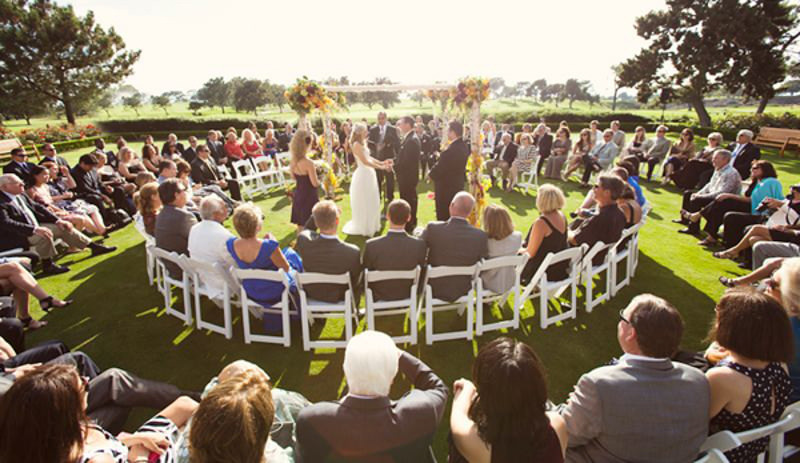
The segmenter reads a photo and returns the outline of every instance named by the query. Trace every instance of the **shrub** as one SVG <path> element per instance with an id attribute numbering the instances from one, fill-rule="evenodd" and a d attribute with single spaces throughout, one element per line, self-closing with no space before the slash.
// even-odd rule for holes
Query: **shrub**
<path id="1" fill-rule="evenodd" d="M 761 127 L 770 127 L 796 129 L 800 129 L 800 116 L 787 112 L 781 115 L 773 114 L 732 114 L 726 113 L 715 117 L 712 124 L 715 129 L 720 129 L 734 131 L 741 129 L 749 129 L 753 131 L 757 134 Z"/>
<path id="2" fill-rule="evenodd" d="M 48 142 L 52 143 L 57 142 L 75 140 L 80 140 L 89 137 L 95 137 L 100 135 L 100 131 L 94 125 L 90 124 L 84 126 L 80 125 L 74 125 L 63 124 L 58 126 L 49 126 L 37 129 L 24 129 L 14 132 L 0 127 L 0 138 L 4 139 L 17 138 L 24 144 L 29 144 L 33 143 L 38 144 Z"/>

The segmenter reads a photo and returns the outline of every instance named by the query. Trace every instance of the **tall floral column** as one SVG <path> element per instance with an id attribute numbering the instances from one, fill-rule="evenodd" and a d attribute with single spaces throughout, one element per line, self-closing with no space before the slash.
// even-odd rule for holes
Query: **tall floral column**
<path id="1" fill-rule="evenodd" d="M 460 108 L 469 118 L 471 138 L 471 154 L 467 164 L 468 172 L 469 190 L 477 202 L 469 218 L 469 223 L 479 227 L 483 211 L 486 204 L 485 194 L 487 187 L 483 181 L 483 159 L 481 153 L 482 142 L 480 128 L 480 104 L 489 97 L 489 84 L 488 79 L 472 77 L 468 77 L 459 82 L 452 97 L 452 105 Z"/>
<path id="2" fill-rule="evenodd" d="M 441 90 L 428 90 L 426 93 L 427 97 L 432 101 L 434 110 L 434 117 L 438 116 L 444 125 L 443 130 L 443 135 L 441 138 L 440 150 L 444 150 L 448 147 L 449 142 L 446 136 L 447 125 L 449 116 L 448 113 L 448 106 L 450 101 L 451 91 L 452 90 L 445 89 Z"/>

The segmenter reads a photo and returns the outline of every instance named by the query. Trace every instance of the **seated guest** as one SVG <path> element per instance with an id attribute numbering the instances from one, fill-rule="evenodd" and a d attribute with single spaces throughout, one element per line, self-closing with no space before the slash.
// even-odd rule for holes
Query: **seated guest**
<path id="1" fill-rule="evenodd" d="M 754 135 L 752 131 L 745 129 L 738 131 L 736 142 L 729 145 L 728 149 L 731 153 L 731 165 L 740 175 L 743 180 L 748 180 L 750 173 L 750 166 L 753 161 L 760 159 L 761 155 L 760 148 L 752 143 Z"/>
<path id="2" fill-rule="evenodd" d="M 771 424 L 780 419 L 789 401 L 793 387 L 785 364 L 793 361 L 793 334 L 789 319 L 781 304 L 771 297 L 752 288 L 729 289 L 722 297 L 715 307 L 716 320 L 709 336 L 714 342 L 712 357 L 725 357 L 706 373 L 711 392 L 710 401 L 710 434 L 725 430 L 736 433 Z M 738 447 L 726 453 L 726 457 L 733 462 L 756 461 L 758 455 L 766 450 L 770 438 L 766 437 Z"/>
<path id="3" fill-rule="evenodd" d="M 299 256 L 288 247 L 282 252 L 278 241 L 271 233 L 267 233 L 264 239 L 257 237 L 262 228 L 263 216 L 260 209 L 251 203 L 244 203 L 236 208 L 233 215 L 233 225 L 240 238 L 230 237 L 225 243 L 226 248 L 237 268 L 244 269 L 255 269 L 276 271 L 280 269 L 286 272 L 290 286 L 290 290 L 295 290 L 295 272 L 303 272 L 303 266 Z M 254 301 L 266 305 L 271 305 L 281 300 L 285 284 L 271 281 L 244 279 L 243 285 L 248 297 Z"/>
<path id="4" fill-rule="evenodd" d="M 630 143 L 622 149 L 622 156 L 631 156 L 643 157 L 645 152 L 649 149 L 653 142 L 653 141 L 647 138 L 645 128 L 642 126 L 637 126 L 634 132 L 634 136 Z"/>
<path id="5" fill-rule="evenodd" d="M 592 134 L 589 129 L 582 129 L 579 135 L 579 139 L 574 146 L 567 163 L 567 168 L 561 179 L 567 181 L 574 172 L 579 169 L 583 162 L 584 157 L 588 155 L 594 146 L 594 144 L 591 139 Z"/>
<path id="6" fill-rule="evenodd" d="M 117 168 L 118 164 L 118 158 L 113 151 L 104 149 L 106 148 L 105 142 L 103 138 L 98 138 L 94 141 L 95 149 L 91 154 L 96 156 L 98 155 L 102 155 L 106 156 L 107 161 L 108 165 L 115 169 Z"/>
<path id="7" fill-rule="evenodd" d="M 127 146 L 120 149 L 119 153 L 118 166 L 117 170 L 122 177 L 129 182 L 135 183 L 136 176 L 140 173 L 146 170 L 144 166 L 138 158 L 136 158 L 134 152 Z"/>
<path id="8" fill-rule="evenodd" d="M 576 246 L 586 244 L 591 248 L 598 242 L 610 244 L 618 241 L 626 224 L 624 215 L 617 205 L 617 200 L 621 197 L 625 184 L 619 177 L 612 175 L 600 175 L 593 188 L 595 201 L 597 205 L 597 212 L 584 220 L 576 231 L 569 231 L 568 242 Z M 595 258 L 595 266 L 601 262 L 606 254 L 600 253 Z"/>
<path id="9" fill-rule="evenodd" d="M 170 445 L 179 427 L 183 427 L 197 407 L 197 403 L 187 397 L 181 397 L 148 421 L 134 434 L 122 433 L 115 437 L 99 426 L 90 422 L 86 414 L 87 406 L 86 396 L 88 389 L 87 378 L 80 376 L 74 366 L 54 364 L 35 368 L 15 381 L 0 403 L 0 434 L 3 438 L 0 442 L 0 460 L 32 463 L 113 461 L 117 463 L 146 460 L 151 451 L 161 456 L 159 461 L 172 461 Z M 46 434 L 47 439 L 36 438 Z"/>
<path id="10" fill-rule="evenodd" d="M 185 150 L 183 144 L 179 142 L 177 137 L 174 133 L 170 133 L 167 138 L 167 141 L 163 145 L 161 151 L 161 155 L 170 159 L 175 155 L 183 155 Z"/>
<path id="11" fill-rule="evenodd" d="M 112 218 L 109 208 L 120 209 L 131 215 L 135 214 L 135 209 L 128 201 L 128 197 L 123 189 L 103 184 L 96 169 L 98 162 L 94 155 L 88 154 L 80 157 L 78 165 L 72 168 L 71 174 L 75 181 L 76 185 L 75 189 L 78 197 L 98 207 L 105 220 L 110 223 Z"/>
<path id="12" fill-rule="evenodd" d="M 672 145 L 670 152 L 670 156 L 667 160 L 662 168 L 662 185 L 668 184 L 672 179 L 672 175 L 688 163 L 689 160 L 695 157 L 696 147 L 693 141 L 694 137 L 693 131 L 689 128 L 685 128 L 681 133 L 679 143 Z"/>
<path id="13" fill-rule="evenodd" d="M 558 187 L 551 184 L 543 184 L 537 192 L 536 205 L 540 215 L 531 226 L 519 252 L 524 252 L 528 254 L 529 258 L 522 273 L 522 280 L 526 285 L 538 270 L 547 255 L 551 253 L 557 253 L 567 248 L 567 221 L 561 210 L 567 202 L 563 193 Z M 563 262 L 547 268 L 547 276 L 549 281 L 561 281 L 567 278 L 567 263 Z"/>
<path id="14" fill-rule="evenodd" d="M 599 120 L 591 120 L 590 123 L 590 128 L 589 128 L 591 135 L 591 139 L 593 147 L 603 144 L 603 131 L 599 129 L 600 125 Z"/>
<path id="15" fill-rule="evenodd" d="M 223 201 L 231 212 L 235 207 L 237 203 L 227 196 L 221 188 L 217 185 L 212 184 L 208 185 L 202 185 L 194 182 L 191 177 L 192 166 L 180 158 L 176 163 L 176 178 L 180 180 L 189 190 L 192 196 L 192 202 L 197 205 L 202 198 L 213 194 Z"/>
<path id="16" fill-rule="evenodd" d="M 158 166 L 162 159 L 158 153 L 153 145 L 145 144 L 142 148 L 142 162 L 145 168 L 150 172 L 154 174 L 158 174 Z"/>
<path id="17" fill-rule="evenodd" d="M 488 237 L 488 258 L 516 255 L 522 244 L 522 236 L 520 232 L 514 230 L 514 225 L 510 215 L 506 209 L 496 204 L 489 204 L 485 209 L 483 215 L 483 222 L 485 231 Z M 515 282 L 515 272 L 513 268 L 506 267 L 482 272 L 481 277 L 484 288 L 497 293 L 503 293 L 511 289 Z"/>
<path id="18" fill-rule="evenodd" d="M 189 147 L 185 149 L 181 155 L 182 160 L 187 163 L 191 163 L 196 156 L 196 150 L 198 143 L 197 137 L 193 136 L 189 136 L 187 140 L 189 143 Z"/>
<path id="19" fill-rule="evenodd" d="M 625 140 L 626 136 L 625 132 L 620 129 L 621 123 L 617 120 L 613 120 L 610 124 L 610 128 L 613 133 L 612 141 L 617 145 L 620 151 L 625 147 Z"/>
<path id="20" fill-rule="evenodd" d="M 31 171 L 35 164 L 28 162 L 28 155 L 23 147 L 12 149 L 10 153 L 11 161 L 3 167 L 3 174 L 14 174 L 28 185 L 31 181 Z"/>
<path id="21" fill-rule="evenodd" d="M 39 166 L 47 162 L 55 163 L 58 167 L 60 171 L 62 167 L 69 171 L 69 165 L 67 160 L 63 157 L 59 156 L 53 144 L 47 143 L 42 146 L 41 150 L 42 154 L 42 158 L 39 162 Z"/>
<path id="22" fill-rule="evenodd" d="M 302 259 L 304 271 L 309 272 L 339 275 L 345 273 L 349 273 L 353 290 L 357 291 L 361 274 L 360 250 L 357 246 L 342 241 L 337 237 L 340 216 L 340 212 L 336 204 L 328 199 L 315 204 L 312 210 L 312 216 L 319 232 L 305 230 L 298 235 L 296 246 L 296 250 Z M 343 300 L 347 288 L 341 285 L 329 284 L 315 284 L 305 288 L 308 295 L 311 299 L 327 302 L 339 302 Z"/>
<path id="23" fill-rule="evenodd" d="M 227 156 L 225 153 L 223 144 L 220 140 L 218 132 L 214 130 L 209 130 L 206 141 L 206 146 L 208 149 L 213 163 L 219 165 L 223 165 L 227 163 Z"/>
<path id="24" fill-rule="evenodd" d="M 278 148 L 280 152 L 285 152 L 289 151 L 289 146 L 294 134 L 294 131 L 291 123 L 287 122 L 284 126 L 284 130 L 279 134 L 278 139 Z"/>
<path id="25" fill-rule="evenodd" d="M 635 297 L 620 314 L 617 330 L 617 338 L 625 355 L 612 365 L 600 367 L 582 376 L 575 387 L 566 404 L 560 407 L 560 413 L 566 422 L 568 437 L 567 461 L 633 461 L 662 462 L 693 461 L 708 434 L 709 385 L 701 370 L 669 360 L 679 347 L 683 331 L 683 321 L 678 311 L 666 301 L 650 294 L 643 294 Z"/>
<path id="26" fill-rule="evenodd" d="M 452 439 L 449 462 L 513 462 L 534 461 L 544 463 L 556 463 L 563 462 L 568 439 L 565 421 L 557 412 L 546 412 L 548 403 L 546 373 L 541 361 L 528 345 L 507 337 L 502 337 L 491 342 L 480 349 L 474 362 L 473 371 L 473 382 L 465 379 L 458 379 L 453 386 L 453 403 L 450 420 L 450 428 Z"/>
<path id="27" fill-rule="evenodd" d="M 0 250 L 33 247 L 41 259 L 43 271 L 46 275 L 65 273 L 69 268 L 53 263 L 57 253 L 54 240 L 61 239 L 72 248 L 83 249 L 88 248 L 92 250 L 92 257 L 115 251 L 116 247 L 107 247 L 93 242 L 82 233 L 76 230 L 70 222 L 60 219 L 45 207 L 30 200 L 24 194 L 24 183 L 13 173 L 0 176 L 0 237 Z"/>
<path id="28" fill-rule="evenodd" d="M 231 162 L 234 161 L 240 160 L 245 158 L 245 154 L 243 150 L 241 145 L 238 140 L 235 132 L 228 132 L 226 136 L 226 141 L 224 145 L 224 149 L 227 156 Z"/>
<path id="29" fill-rule="evenodd" d="M 261 141 L 261 146 L 263 155 L 274 160 L 276 159 L 276 155 L 278 151 L 278 141 L 275 136 L 275 132 L 274 129 L 266 129 L 264 138 Z"/>
<path id="30" fill-rule="evenodd" d="M 639 182 L 639 167 L 640 163 L 638 157 L 631 155 L 623 157 L 620 161 L 617 162 L 617 166 L 626 170 L 627 174 L 627 182 L 634 190 L 637 202 L 640 206 L 644 206 L 647 202 Z"/>
<path id="31" fill-rule="evenodd" d="M 101 153 L 93 153 L 98 162 L 95 168 L 100 178 L 103 185 L 110 186 L 115 189 L 121 189 L 126 195 L 130 197 L 136 189 L 135 185 L 129 183 L 113 168 L 108 163 L 108 159 L 106 155 Z"/>
<path id="32" fill-rule="evenodd" d="M 39 321 L 32 318 L 29 313 L 29 295 L 35 297 L 39 302 L 40 307 L 44 312 L 48 312 L 54 308 L 62 308 L 71 304 L 72 300 L 62 300 L 48 294 L 37 282 L 35 278 L 20 262 L 14 261 L 0 263 L 0 280 L 6 280 L 12 288 L 12 295 L 15 301 L 17 309 L 17 316 L 26 328 L 34 330 L 46 325 L 47 321 Z"/>
<path id="33" fill-rule="evenodd" d="M 157 183 L 157 179 L 153 173 L 149 172 L 144 172 L 137 174 L 135 182 L 138 190 L 144 185 L 148 183 Z"/>
<path id="34" fill-rule="evenodd" d="M 584 172 L 581 183 L 582 186 L 587 186 L 592 173 L 606 169 L 613 164 L 615 158 L 619 152 L 617 145 L 612 141 L 613 133 L 609 128 L 603 132 L 603 143 L 595 146 L 588 155 L 583 158 L 584 168 Z"/>
<path id="35" fill-rule="evenodd" d="M 167 159 L 163 159 L 159 164 L 158 168 L 158 172 L 157 183 L 161 184 L 168 179 L 177 177 L 177 167 L 174 161 Z"/>
<path id="36" fill-rule="evenodd" d="M 230 253 L 227 248 L 227 242 L 236 237 L 222 225 L 228 216 L 228 209 L 226 205 L 219 197 L 212 195 L 203 198 L 200 203 L 199 210 L 202 220 L 193 226 L 189 234 L 188 243 L 188 252 L 193 259 L 211 264 L 219 264 L 223 270 L 227 270 L 234 263 Z M 205 284 L 211 288 L 221 288 L 216 285 L 216 278 L 210 275 L 201 276 Z"/>
<path id="37" fill-rule="evenodd" d="M 420 239 L 409 235 L 405 230 L 405 226 L 411 219 L 411 211 L 410 206 L 404 199 L 395 199 L 388 205 L 386 217 L 389 223 L 389 229 L 385 236 L 367 239 L 363 259 L 363 267 L 368 270 L 388 271 L 397 270 L 411 270 L 418 267 L 424 270 L 427 252 L 426 243 Z M 396 281 L 388 280 L 374 283 L 370 285 L 374 300 L 396 300 L 409 298 L 410 281 Z"/>
<path id="38" fill-rule="evenodd" d="M 27 188 L 26 192 L 29 198 L 45 207 L 58 217 L 68 221 L 80 231 L 88 230 L 97 235 L 105 235 L 107 231 L 101 215 L 96 207 L 80 200 L 74 205 L 66 201 L 60 202 L 70 209 L 58 207 L 52 195 L 49 182 L 50 178 L 50 169 L 45 165 L 38 165 L 31 169 L 33 183 Z M 55 169 L 55 164 L 51 164 Z"/>
<path id="39" fill-rule="evenodd" d="M 561 179 L 561 171 L 563 166 L 566 161 L 572 147 L 569 129 L 561 127 L 556 133 L 556 138 L 552 145 L 552 154 L 547 162 L 545 172 L 545 178 Z"/>
<path id="40" fill-rule="evenodd" d="M 447 388 L 440 378 L 425 364 L 407 352 L 398 350 L 391 338 L 383 332 L 365 331 L 351 338 L 345 350 L 343 368 L 349 392 L 340 401 L 315 403 L 301 411 L 297 423 L 298 455 L 303 462 L 323 462 L 329 456 L 345 460 L 373 461 L 417 462 L 430 461 L 430 445 L 444 412 L 448 394 Z M 389 392 L 399 369 L 414 387 L 399 400 L 394 401 L 389 398 Z"/>
<path id="41" fill-rule="evenodd" d="M 712 163 L 713 154 L 717 151 L 723 149 L 723 136 L 718 132 L 713 132 L 708 135 L 707 140 L 707 146 L 686 162 L 681 169 L 674 172 L 671 177 L 676 186 L 685 190 L 688 189 L 702 188 L 709 180 L 714 170 Z"/>
<path id="42" fill-rule="evenodd" d="M 724 193 L 739 194 L 741 190 L 741 178 L 736 170 L 730 166 L 730 152 L 726 150 L 720 150 L 713 154 L 712 160 L 715 170 L 711 179 L 703 188 L 695 192 L 691 190 L 684 192 L 680 219 L 675 222 L 687 224 L 687 228 L 679 230 L 680 233 L 693 234 L 699 233 L 699 215 L 691 216 L 692 213 L 698 212 L 703 208 L 714 201 L 717 197 Z M 697 220 L 691 220 L 692 216 Z"/>
<path id="43" fill-rule="evenodd" d="M 507 189 L 507 183 L 509 170 L 513 162 L 516 158 L 518 150 L 518 145 L 513 142 L 510 134 L 505 134 L 500 145 L 496 148 L 492 158 L 486 162 L 485 167 L 490 176 L 493 186 L 495 181 L 494 173 L 494 169 L 500 169 L 502 178 L 501 188 Z"/>
<path id="44" fill-rule="evenodd" d="M 449 206 L 450 218 L 445 222 L 436 221 L 428 223 L 421 236 L 428 246 L 428 264 L 433 267 L 442 266 L 471 266 L 488 257 L 488 236 L 484 231 L 469 224 L 467 219 L 472 212 L 476 201 L 471 194 L 462 191 L 455 195 Z M 439 278 L 431 282 L 433 297 L 448 301 L 454 301 L 466 294 L 471 286 L 471 278 L 467 276 L 455 276 Z"/>
<path id="45" fill-rule="evenodd" d="M 538 158 L 538 149 L 533 143 L 533 139 L 531 135 L 526 133 L 520 137 L 521 143 L 517 152 L 517 155 L 513 162 L 509 171 L 510 175 L 510 183 L 508 187 L 509 191 L 516 186 L 519 175 L 530 172 L 533 167 L 532 164 L 535 159 Z"/>
<path id="46" fill-rule="evenodd" d="M 197 222 L 195 216 L 185 208 L 188 197 L 187 188 L 175 178 L 166 180 L 158 186 L 158 194 L 163 207 L 156 217 L 155 230 L 155 235 L 156 246 L 162 249 L 180 254 L 188 254 L 188 239 L 191 229 Z M 179 278 L 183 275 L 179 268 L 170 262 L 166 262 L 166 266 L 173 278 Z"/>
<path id="47" fill-rule="evenodd" d="M 146 233 L 154 237 L 155 233 L 156 219 L 162 207 L 162 204 L 159 195 L 159 186 L 157 182 L 151 182 L 142 186 L 138 192 L 134 196 L 134 202 L 137 208 L 138 214 L 142 221 Z"/>
<path id="48" fill-rule="evenodd" d="M 242 141 L 240 145 L 245 159 L 253 159 L 257 164 L 259 169 L 264 170 L 268 168 L 266 159 L 264 156 L 260 142 L 255 132 L 250 129 L 244 129 L 242 132 Z"/>
<path id="49" fill-rule="evenodd" d="M 647 180 L 650 181 L 652 178 L 653 171 L 656 165 L 661 163 L 670 151 L 672 144 L 666 137 L 667 127 L 663 125 L 659 125 L 656 130 L 656 137 L 649 149 L 643 153 L 640 159 L 648 164 Z"/>
<path id="50" fill-rule="evenodd" d="M 228 190 L 233 200 L 241 201 L 240 184 L 235 180 L 226 180 L 220 173 L 215 163 L 210 158 L 210 150 L 207 146 L 200 144 L 197 148 L 197 155 L 195 159 L 191 164 L 191 176 L 194 182 L 201 185 L 208 186 L 214 185 L 223 190 Z"/>
<path id="51" fill-rule="evenodd" d="M 177 146 L 174 144 L 168 144 L 164 146 L 166 147 L 166 152 L 162 152 L 161 157 L 162 160 L 176 160 L 181 158 L 181 154 L 178 150 Z"/>
<path id="52" fill-rule="evenodd" d="M 553 136 L 551 135 L 549 127 L 542 123 L 540 123 L 536 128 L 535 132 L 534 143 L 537 146 L 539 155 L 539 160 L 536 167 L 537 171 L 537 175 L 541 176 L 541 170 L 545 162 L 551 154 L 553 142 Z"/>
<path id="53" fill-rule="evenodd" d="M 762 223 L 769 207 L 758 210 L 765 198 L 770 198 L 778 200 L 783 198 L 781 183 L 777 179 L 777 174 L 773 166 L 767 161 L 755 161 L 751 167 L 752 179 L 749 186 L 743 195 L 732 193 L 723 193 L 717 196 L 714 200 L 699 211 L 689 216 L 689 221 L 699 221 L 701 216 L 706 218 L 706 224 L 704 230 L 709 236 L 698 244 L 706 246 L 716 244 L 719 238 L 718 231 L 720 225 L 724 225 L 725 242 L 730 246 L 734 245 L 741 239 L 747 226 Z"/>

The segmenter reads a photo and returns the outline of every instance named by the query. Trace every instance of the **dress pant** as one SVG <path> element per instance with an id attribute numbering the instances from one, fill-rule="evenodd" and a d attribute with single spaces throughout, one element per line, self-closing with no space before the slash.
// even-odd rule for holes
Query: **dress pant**
<path id="1" fill-rule="evenodd" d="M 683 193 L 682 208 L 683 209 L 690 213 L 699 212 L 707 205 L 714 201 L 714 198 L 705 196 L 692 199 L 691 196 L 696 192 L 690 190 Z M 688 228 L 694 233 L 699 232 L 699 222 L 689 223 Z"/>
<path id="2" fill-rule="evenodd" d="M 376 170 L 378 186 L 379 191 L 382 195 L 384 191 L 383 185 L 385 184 L 385 197 L 386 204 L 394 199 L 394 186 L 395 180 L 393 171 L 387 171 L 380 169 L 382 170 Z"/>
<path id="3" fill-rule="evenodd" d="M 21 352 L 25 350 L 25 334 L 24 325 L 16 316 L 16 307 L 13 305 L 9 305 L 0 310 L 0 336 L 13 348 L 15 352 Z"/>
<path id="4" fill-rule="evenodd" d="M 653 172 L 656 166 L 661 163 L 661 159 L 657 157 L 650 157 L 646 159 L 648 166 L 647 180 L 650 181 L 652 177 Z"/>
<path id="5" fill-rule="evenodd" d="M 707 183 L 708 179 L 701 185 L 699 185 L 701 176 L 709 171 L 713 173 L 713 165 L 709 162 L 697 160 L 690 160 L 678 171 L 673 173 L 672 179 L 677 187 L 684 189 L 689 189 L 700 188 Z"/>
<path id="6" fill-rule="evenodd" d="M 704 207 L 701 211 L 702 216 L 706 219 L 706 223 L 703 229 L 712 237 L 717 239 L 719 228 L 723 223 L 727 214 L 733 212 L 749 214 L 750 209 L 750 201 L 744 202 L 737 199 L 717 199 Z M 726 234 L 727 236 L 727 221 L 725 224 Z"/>
<path id="7" fill-rule="evenodd" d="M 61 238 L 68 246 L 81 249 L 85 248 L 92 242 L 87 236 L 74 228 L 67 230 L 61 228 L 54 224 L 40 224 L 54 233 L 52 239 L 39 236 L 35 234 L 30 236 L 28 240 L 30 244 L 39 256 L 43 259 L 52 259 L 56 257 L 57 253 L 54 241 Z"/>
<path id="8" fill-rule="evenodd" d="M 200 190 L 200 195 L 205 196 L 213 194 L 220 198 L 228 207 L 232 211 L 234 207 L 234 203 L 232 199 L 227 195 L 224 192 L 218 185 L 210 185 L 203 186 Z"/>
<path id="9" fill-rule="evenodd" d="M 24 365 L 39 363 L 46 363 L 52 361 L 70 352 L 66 345 L 59 341 L 48 341 L 30 349 L 18 351 L 17 355 L 8 359 L 3 362 L 4 369 L 15 368 Z"/>
<path id="10" fill-rule="evenodd" d="M 588 183 L 590 179 L 593 172 L 599 172 L 602 168 L 595 158 L 587 154 L 582 157 L 584 168 L 584 172 L 582 178 L 582 183 Z"/>
<path id="11" fill-rule="evenodd" d="M 800 257 L 800 246 L 793 243 L 769 241 L 762 241 L 755 244 L 753 248 L 753 271 L 765 264 L 766 259 L 780 257 L 789 258 L 796 257 Z"/>
<path id="12" fill-rule="evenodd" d="M 505 181 L 508 177 L 510 167 L 509 163 L 503 160 L 497 159 L 493 159 L 486 162 L 485 167 L 490 176 L 493 184 L 495 180 L 494 173 L 494 169 L 499 168 L 501 171 L 502 180 Z"/>
<path id="13" fill-rule="evenodd" d="M 417 218 L 418 198 L 416 188 L 416 183 L 406 182 L 402 183 L 399 183 L 399 188 L 400 198 L 408 202 L 411 209 L 411 220 L 405 225 L 405 229 L 408 233 L 412 233 L 417 224 Z"/>
<path id="14" fill-rule="evenodd" d="M 765 216 L 758 214 L 750 214 L 748 206 L 748 212 L 729 212 L 724 216 L 723 223 L 723 238 L 728 248 L 736 245 L 744 236 L 748 227 L 754 225 L 763 223 Z"/>
<path id="15" fill-rule="evenodd" d="M 713 166 L 712 168 L 700 173 L 698 176 L 698 180 L 695 188 L 699 189 L 706 185 L 710 180 L 713 175 L 714 171 Z"/>
<path id="16" fill-rule="evenodd" d="M 237 201 L 241 201 L 242 199 L 239 182 L 233 179 L 226 179 L 227 184 L 227 188 L 230 193 L 232 199 Z"/>
<path id="17" fill-rule="evenodd" d="M 112 186 L 112 191 L 109 195 L 113 201 L 115 209 L 121 209 L 128 213 L 132 217 L 138 212 L 129 196 L 126 194 L 124 189 L 120 186 Z"/>
<path id="18" fill-rule="evenodd" d="M 436 219 L 439 221 L 446 221 L 450 219 L 449 206 L 453 198 L 460 190 L 454 190 L 456 191 L 436 188 L 435 191 L 435 199 Z"/>

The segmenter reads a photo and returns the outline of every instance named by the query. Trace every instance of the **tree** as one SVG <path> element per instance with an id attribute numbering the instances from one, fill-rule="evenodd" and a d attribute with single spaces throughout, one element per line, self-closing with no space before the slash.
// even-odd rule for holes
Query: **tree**
<path id="1" fill-rule="evenodd" d="M 268 97 L 266 89 L 262 81 L 255 79 L 244 79 L 236 87 L 233 98 L 235 107 L 237 111 L 252 112 L 257 116 L 257 108 L 266 105 Z"/>
<path id="2" fill-rule="evenodd" d="M 515 96 L 518 97 L 529 96 L 528 93 L 529 88 L 531 87 L 531 83 L 526 81 L 521 81 L 516 83 L 515 88 Z"/>
<path id="3" fill-rule="evenodd" d="M 0 81 L 0 115 L 2 115 L 7 119 L 13 119 L 20 118 L 26 120 L 27 125 L 31 125 L 30 118 L 35 115 L 44 113 L 50 109 L 49 99 L 40 93 L 31 91 L 22 83 L 17 79 L 12 78 L 6 80 Z"/>
<path id="4" fill-rule="evenodd" d="M 422 107 L 425 99 L 425 94 L 422 90 L 414 92 L 411 96 L 411 99 L 416 102 L 417 102 L 420 107 Z"/>
<path id="5" fill-rule="evenodd" d="M 155 96 L 155 95 L 151 97 L 151 103 L 155 106 L 159 107 L 164 110 L 165 114 L 169 114 L 167 109 L 171 104 L 171 100 L 167 93 L 163 93 L 163 94 Z"/>
<path id="6" fill-rule="evenodd" d="M 95 103 L 96 107 L 103 110 L 109 118 L 111 116 L 109 110 L 113 105 L 113 92 L 110 90 L 104 90 L 98 97 Z"/>
<path id="7" fill-rule="evenodd" d="M 138 108 L 143 104 L 144 96 L 141 92 L 137 92 L 127 97 L 123 97 L 122 102 L 124 106 L 130 108 L 134 110 L 137 116 L 139 116 Z"/>
<path id="8" fill-rule="evenodd" d="M 199 110 L 206 106 L 202 101 L 194 100 L 189 101 L 188 109 L 193 112 L 191 113 L 195 116 L 199 116 L 200 115 Z"/>
<path id="9" fill-rule="evenodd" d="M 542 92 L 547 88 L 547 83 L 546 79 L 538 79 L 531 84 L 532 89 L 532 95 L 536 101 L 537 100 L 541 99 Z"/>
<path id="10" fill-rule="evenodd" d="M 197 92 L 196 98 L 207 106 L 212 107 L 219 107 L 224 115 L 225 112 L 225 105 L 229 104 L 231 93 L 231 87 L 229 83 L 227 83 L 223 77 L 218 77 L 207 80 Z"/>
<path id="11" fill-rule="evenodd" d="M 543 89 L 541 93 L 541 97 L 542 101 L 553 101 L 558 108 L 558 104 L 566 98 L 565 85 L 563 84 L 549 84 Z"/>
<path id="12" fill-rule="evenodd" d="M 489 80 L 489 84 L 490 90 L 494 97 L 498 97 L 501 95 L 502 89 L 506 86 L 503 77 L 494 77 Z"/>
<path id="13" fill-rule="evenodd" d="M 266 80 L 264 84 L 266 89 L 267 95 L 267 104 L 277 105 L 281 113 L 283 110 L 283 108 L 287 103 L 285 96 L 285 91 L 286 89 L 284 85 L 271 83 Z"/>
<path id="14" fill-rule="evenodd" d="M 40 93 L 53 102 L 57 101 L 62 103 L 68 124 L 75 124 L 75 103 L 80 100 L 87 101 L 111 85 L 119 82 L 132 73 L 132 67 L 141 54 L 138 50 L 126 51 L 123 39 L 111 28 L 105 30 L 94 22 L 94 14 L 90 11 L 85 17 L 77 17 L 71 5 L 59 6 L 50 0 L 0 0 L 0 76 L 17 75 L 26 90 Z"/>
<path id="15" fill-rule="evenodd" d="M 576 79 L 572 78 L 567 80 L 564 86 L 564 94 L 569 103 L 569 108 L 572 109 L 574 101 L 578 100 L 581 101 L 588 101 L 591 95 L 589 93 L 588 89 L 590 85 L 588 81 L 579 81 Z"/>
<path id="16" fill-rule="evenodd" d="M 620 87 L 620 74 L 622 69 L 620 64 L 612 66 L 611 65 L 611 69 L 614 73 L 614 84 L 612 104 L 612 112 L 616 111 L 617 98 Z"/>

